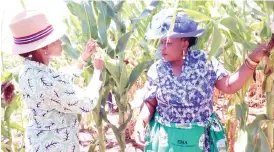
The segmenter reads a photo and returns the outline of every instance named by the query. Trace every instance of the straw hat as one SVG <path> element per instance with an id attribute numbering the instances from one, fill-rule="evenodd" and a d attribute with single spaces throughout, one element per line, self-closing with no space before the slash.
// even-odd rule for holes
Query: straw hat
<path id="1" fill-rule="evenodd" d="M 30 52 L 48 45 L 57 40 L 65 33 L 61 30 L 56 30 L 49 22 L 45 14 L 35 10 L 25 10 L 14 17 L 9 26 L 13 36 L 14 42 L 12 48 L 12 53 L 15 54 L 20 54 Z"/>

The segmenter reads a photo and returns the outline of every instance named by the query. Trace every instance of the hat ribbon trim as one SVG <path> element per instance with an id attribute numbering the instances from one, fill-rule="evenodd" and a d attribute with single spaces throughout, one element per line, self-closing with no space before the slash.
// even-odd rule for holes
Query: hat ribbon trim
<path id="1" fill-rule="evenodd" d="M 26 44 L 34 42 L 39 40 L 47 36 L 51 33 L 52 33 L 54 29 L 53 29 L 52 25 L 49 25 L 49 26 L 42 30 L 38 32 L 27 36 L 21 37 L 14 37 L 14 40 L 15 44 Z"/>

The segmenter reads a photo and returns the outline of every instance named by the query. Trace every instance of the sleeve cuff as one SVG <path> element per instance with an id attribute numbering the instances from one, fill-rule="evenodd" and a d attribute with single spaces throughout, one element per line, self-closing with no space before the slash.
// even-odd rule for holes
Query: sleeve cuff
<path id="1" fill-rule="evenodd" d="M 100 80 L 101 71 L 99 70 L 97 70 L 95 69 L 91 80 L 89 84 L 89 88 L 90 87 L 96 90 L 100 90 L 101 87 L 103 82 Z"/>

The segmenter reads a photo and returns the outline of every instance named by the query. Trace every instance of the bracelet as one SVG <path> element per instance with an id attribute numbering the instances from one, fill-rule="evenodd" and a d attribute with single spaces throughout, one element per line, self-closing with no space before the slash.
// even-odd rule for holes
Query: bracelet
<path id="1" fill-rule="evenodd" d="M 87 61 L 84 61 L 82 57 L 80 56 L 78 59 L 79 62 L 84 65 L 87 65 Z"/>
<path id="2" fill-rule="evenodd" d="M 246 60 L 252 65 L 254 66 L 258 66 L 256 65 L 260 62 L 256 62 L 250 59 L 249 55 Z"/>
<path id="3" fill-rule="evenodd" d="M 250 69 L 250 70 L 255 71 L 256 67 L 254 68 L 250 66 L 248 61 L 246 60 L 244 63 L 244 65 Z"/>

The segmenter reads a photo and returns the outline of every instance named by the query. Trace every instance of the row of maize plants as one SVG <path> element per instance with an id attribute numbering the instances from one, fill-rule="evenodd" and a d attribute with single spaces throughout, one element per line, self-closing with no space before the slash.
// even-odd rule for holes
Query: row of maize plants
<path id="1" fill-rule="evenodd" d="M 125 129 L 132 118 L 133 109 L 130 106 L 128 96 L 129 91 L 140 76 L 145 80 L 142 72 L 147 69 L 153 63 L 154 59 L 153 55 L 157 49 L 159 41 L 151 41 L 147 42 L 144 38 L 145 32 L 150 22 L 152 15 L 164 7 L 174 7 L 178 11 L 184 11 L 196 21 L 201 22 L 201 27 L 206 29 L 207 32 L 200 38 L 196 48 L 203 49 L 209 52 L 210 57 L 214 56 L 224 63 L 226 69 L 231 72 L 235 71 L 244 61 L 248 54 L 260 43 L 269 41 L 271 37 L 271 32 L 269 26 L 273 19 L 273 2 L 265 1 L 193 1 L 189 0 L 181 1 L 152 1 L 148 3 L 141 1 L 130 2 L 126 1 L 69 1 L 65 2 L 71 14 L 65 21 L 68 28 L 67 35 L 62 38 L 64 43 L 63 48 L 66 52 L 66 56 L 62 58 L 62 62 L 54 65 L 59 68 L 63 64 L 69 64 L 74 61 L 70 59 L 77 59 L 82 50 L 84 50 L 85 44 L 89 38 L 96 39 L 101 48 L 97 54 L 103 57 L 105 61 L 105 68 L 102 76 L 104 81 L 104 85 L 100 92 L 101 95 L 97 106 L 94 111 L 90 114 L 89 121 L 95 123 L 99 139 L 91 145 L 89 151 L 93 151 L 99 144 L 99 151 L 106 151 L 104 127 L 104 123 L 109 124 L 113 131 L 119 144 L 121 151 L 125 151 Z M 264 85 L 262 89 L 266 92 L 267 101 L 266 114 L 257 115 L 255 120 L 251 123 L 247 125 L 248 110 L 248 106 L 244 101 L 248 87 L 252 81 L 251 79 L 245 87 L 235 94 L 232 98 L 229 109 L 226 124 L 227 134 L 233 130 L 227 130 L 234 122 L 232 118 L 238 119 L 237 131 L 235 145 L 238 151 L 271 151 L 271 147 L 273 148 L 273 102 L 274 98 L 273 75 L 273 54 L 257 67 L 257 71 L 263 71 L 265 75 Z M 22 99 L 17 89 L 18 70 L 9 68 L 15 66 L 2 66 L 1 82 L 12 82 L 15 89 L 11 104 L 1 102 L 2 109 L 4 113 L 1 125 L 2 138 L 9 139 L 7 143 L 2 144 L 2 150 L 19 151 L 23 151 L 22 145 L 14 144 L 13 140 L 15 136 L 11 130 L 17 130 L 24 136 L 23 125 L 23 119 L 21 115 L 22 107 L 21 101 Z M 106 101 L 109 94 L 113 94 L 119 110 L 119 126 L 114 125 L 108 118 L 109 113 L 106 109 Z M 84 69 L 83 78 L 87 83 L 93 70 L 91 65 Z M 16 122 L 9 121 L 12 116 L 19 113 L 22 121 Z M 138 64 L 133 66 L 127 63 L 129 59 L 135 60 Z M 1 56 L 2 62 L 6 60 Z"/>

